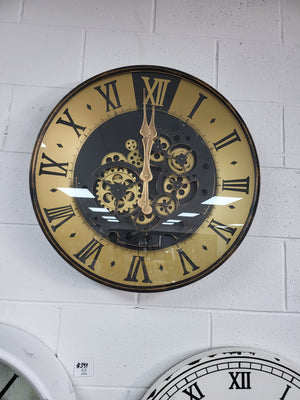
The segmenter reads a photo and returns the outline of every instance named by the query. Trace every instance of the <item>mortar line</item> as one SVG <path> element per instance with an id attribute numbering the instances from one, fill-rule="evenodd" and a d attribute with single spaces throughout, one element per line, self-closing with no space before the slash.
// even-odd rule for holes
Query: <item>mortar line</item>
<path id="1" fill-rule="evenodd" d="M 83 80 L 84 70 L 85 60 L 86 48 L 86 44 L 87 30 L 85 29 L 83 29 L 82 47 L 81 58 L 81 69 L 80 73 L 81 83 Z"/>
<path id="2" fill-rule="evenodd" d="M 284 265 L 283 272 L 284 292 L 284 311 L 288 312 L 288 286 L 287 267 L 287 254 L 286 243 L 284 240 L 283 245 L 283 261 Z"/>
<path id="3" fill-rule="evenodd" d="M 151 33 L 155 33 L 156 29 L 156 18 L 157 4 L 157 0 L 153 0 L 152 2 L 152 6 L 151 21 L 150 31 Z"/>
<path id="4" fill-rule="evenodd" d="M 19 24 L 22 23 L 24 14 L 25 2 L 25 0 L 22 0 L 22 1 L 19 8 L 18 18 L 18 22 Z"/>
<path id="5" fill-rule="evenodd" d="M 214 78 L 213 76 L 214 81 L 214 85 L 216 89 L 218 89 L 219 79 L 219 41 L 216 39 L 214 42 Z"/>
<path id="6" fill-rule="evenodd" d="M 285 134 L 285 109 L 283 105 L 281 105 L 281 139 L 282 143 L 283 161 L 283 167 L 286 167 L 286 151 Z"/>
<path id="7" fill-rule="evenodd" d="M 284 45 L 284 40 L 283 23 L 283 7 L 282 0 L 279 0 L 279 43 L 282 45 Z"/>
<path id="8" fill-rule="evenodd" d="M 59 341 L 61 328 L 61 320 L 62 308 L 60 305 L 58 308 L 58 321 L 57 330 L 56 339 L 55 350 L 55 354 L 58 358 Z"/>

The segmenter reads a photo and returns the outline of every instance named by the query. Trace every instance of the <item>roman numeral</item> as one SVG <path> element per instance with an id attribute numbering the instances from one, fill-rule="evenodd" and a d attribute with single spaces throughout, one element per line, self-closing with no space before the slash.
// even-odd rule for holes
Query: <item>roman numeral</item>
<path id="1" fill-rule="evenodd" d="M 67 173 L 67 168 L 69 163 L 57 163 L 57 162 L 53 160 L 44 153 L 42 155 L 42 159 L 46 159 L 50 163 L 45 163 L 41 162 L 39 171 L 39 175 L 45 174 L 48 175 L 55 175 L 62 176 L 66 177 Z"/>
<path id="2" fill-rule="evenodd" d="M 195 384 L 190 385 L 187 389 L 183 390 L 183 393 L 187 395 L 188 395 L 190 400 L 199 400 L 204 398 L 205 396 L 201 391 L 199 387 L 197 382 L 193 383 Z"/>
<path id="3" fill-rule="evenodd" d="M 250 376 L 251 372 L 229 372 L 230 375 L 232 379 L 231 387 L 230 385 L 229 389 L 251 389 L 250 382 Z"/>
<path id="4" fill-rule="evenodd" d="M 247 195 L 249 192 L 249 177 L 248 177 L 244 179 L 226 180 L 223 180 L 222 185 L 222 190 L 235 191 L 241 192 L 245 192 Z"/>
<path id="5" fill-rule="evenodd" d="M 52 230 L 55 232 L 57 228 L 58 228 L 66 222 L 75 215 L 74 211 L 71 205 L 67 205 L 69 206 L 56 207 L 56 208 L 49 209 L 43 208 L 49 223 L 51 223 L 55 220 L 59 220 L 59 222 L 55 225 L 51 225 Z"/>
<path id="6" fill-rule="evenodd" d="M 80 129 L 82 132 L 87 128 L 75 123 L 74 122 L 68 110 L 68 108 L 66 108 L 63 113 L 67 118 L 67 120 L 65 120 L 60 117 L 56 122 L 56 124 L 63 124 L 69 126 L 73 129 L 77 136 L 79 138 L 81 135 L 79 131 Z"/>
<path id="7" fill-rule="evenodd" d="M 225 233 L 230 234 L 232 237 L 237 229 L 235 228 L 230 227 L 212 219 L 208 226 L 210 228 L 215 232 L 225 241 L 227 245 L 228 243 L 228 242 L 232 239 L 225 236 Z"/>
<path id="8" fill-rule="evenodd" d="M 142 271 L 144 276 L 143 283 L 152 283 L 152 282 L 149 277 L 149 276 L 144 259 L 144 256 L 133 256 L 129 270 L 127 277 L 123 280 L 133 282 L 138 282 L 137 276 L 140 266 L 142 267 Z"/>
<path id="9" fill-rule="evenodd" d="M 188 118 L 192 119 L 193 117 L 193 116 L 198 109 L 199 107 L 206 98 L 207 100 L 207 97 L 201 93 L 199 93 L 199 97 L 193 108 L 188 116 Z"/>
<path id="10" fill-rule="evenodd" d="M 226 136 L 222 139 L 214 143 L 213 144 L 216 150 L 217 151 L 218 151 L 222 148 L 231 144 L 237 141 L 241 141 L 241 140 L 236 130 L 234 129 L 232 133 Z"/>
<path id="11" fill-rule="evenodd" d="M 94 238 L 76 254 L 74 254 L 75 257 L 84 264 L 85 264 L 87 260 L 91 258 L 91 264 L 86 266 L 93 270 L 102 248 L 104 246 Z"/>
<path id="12" fill-rule="evenodd" d="M 154 81 L 151 87 L 150 83 L 149 78 L 150 77 L 142 76 L 142 78 L 145 84 L 146 92 L 147 90 L 146 97 L 146 104 L 150 101 L 151 105 L 159 106 L 163 106 L 166 92 L 168 84 L 169 84 L 170 80 L 164 79 L 154 78 Z"/>
<path id="13" fill-rule="evenodd" d="M 112 81 L 111 81 L 104 84 L 105 88 L 105 92 L 102 90 L 101 85 L 93 88 L 98 91 L 102 97 L 106 100 L 106 112 L 108 112 L 112 109 L 114 110 L 121 107 L 119 96 L 116 85 L 116 80 Z"/>
<path id="14" fill-rule="evenodd" d="M 289 385 L 287 385 L 285 390 L 282 396 L 279 400 L 284 400 L 285 399 L 288 392 L 291 388 L 291 386 Z"/>
<path id="15" fill-rule="evenodd" d="M 189 274 L 191 272 L 187 270 L 186 265 L 186 261 L 189 263 L 192 268 L 192 272 L 200 268 L 199 267 L 195 265 L 195 264 L 190 258 L 182 249 L 178 249 L 177 251 L 179 255 L 181 263 L 183 270 L 183 275 Z"/>

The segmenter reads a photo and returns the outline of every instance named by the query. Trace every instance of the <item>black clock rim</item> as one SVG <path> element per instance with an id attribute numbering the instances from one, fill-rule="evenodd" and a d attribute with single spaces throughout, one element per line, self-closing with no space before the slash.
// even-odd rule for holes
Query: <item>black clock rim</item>
<path id="1" fill-rule="evenodd" d="M 162 66 L 154 65 L 133 65 L 112 69 L 93 76 L 78 85 L 70 91 L 60 100 L 47 117 L 40 130 L 34 145 L 30 165 L 29 179 L 30 193 L 33 208 L 40 227 L 53 248 L 74 268 L 82 274 L 93 280 L 113 288 L 125 291 L 145 293 L 167 291 L 183 287 L 195 282 L 207 276 L 218 268 L 231 256 L 241 243 L 249 230 L 254 218 L 257 209 L 260 191 L 260 172 L 258 156 L 253 139 L 247 126 L 240 114 L 226 98 L 213 87 L 200 79 L 180 70 Z M 113 75 L 146 71 L 169 74 L 186 80 L 203 87 L 222 102 L 230 111 L 235 117 L 244 133 L 250 149 L 253 163 L 255 179 L 252 202 L 247 219 L 238 237 L 230 248 L 216 261 L 203 271 L 194 276 L 181 281 L 174 282 L 163 285 L 146 286 L 136 286 L 127 284 L 123 284 L 108 280 L 82 268 L 80 264 L 74 261 L 61 247 L 54 239 L 45 222 L 38 202 L 36 193 L 35 174 L 38 152 L 44 136 L 50 124 L 60 109 L 73 97 L 79 92 L 99 79 L 108 78 Z M 155 250 L 151 250 L 154 255 Z"/>

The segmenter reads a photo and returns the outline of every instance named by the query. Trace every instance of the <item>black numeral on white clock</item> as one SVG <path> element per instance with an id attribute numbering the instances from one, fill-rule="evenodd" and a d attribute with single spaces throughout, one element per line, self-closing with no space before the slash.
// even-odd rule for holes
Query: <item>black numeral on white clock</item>
<path id="1" fill-rule="evenodd" d="M 284 400 L 288 397 L 286 397 L 288 393 L 288 392 L 291 388 L 291 386 L 289 385 L 287 385 L 285 390 L 283 394 L 280 398 L 279 400 Z"/>
<path id="2" fill-rule="evenodd" d="M 250 380 L 250 378 L 251 372 L 234 372 L 230 371 L 229 374 L 232 380 L 231 384 L 229 388 L 230 389 L 239 389 L 237 390 L 244 389 L 251 389 Z"/>
<path id="3" fill-rule="evenodd" d="M 103 86 L 104 86 L 104 91 L 102 86 L 100 85 L 96 87 L 94 87 L 95 91 L 96 89 L 100 95 L 105 99 L 106 103 L 106 112 L 109 112 L 111 109 L 114 110 L 118 108 L 122 107 L 119 96 L 116 83 L 117 82 L 116 80 L 105 83 Z"/>
<path id="4" fill-rule="evenodd" d="M 200 389 L 197 382 L 195 382 L 195 383 L 191 385 L 186 389 L 182 391 L 184 394 L 188 395 L 190 400 L 200 400 L 204 398 L 205 396 Z"/>

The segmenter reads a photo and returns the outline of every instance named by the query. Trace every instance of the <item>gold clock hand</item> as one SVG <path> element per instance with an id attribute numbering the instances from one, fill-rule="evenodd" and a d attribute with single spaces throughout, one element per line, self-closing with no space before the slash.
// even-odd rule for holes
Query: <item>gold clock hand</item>
<path id="1" fill-rule="evenodd" d="M 138 204 L 144 214 L 149 214 L 153 211 L 149 201 L 149 183 L 153 178 L 150 165 L 150 156 L 155 137 L 157 137 L 157 133 L 154 120 L 155 114 L 155 106 L 152 106 L 152 113 L 150 123 L 148 125 L 146 113 L 145 92 L 144 94 L 143 105 L 143 121 L 141 126 L 140 133 L 143 137 L 142 141 L 143 145 L 144 157 L 143 168 L 139 178 L 143 181 L 143 189 L 141 198 L 138 200 Z"/>

